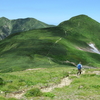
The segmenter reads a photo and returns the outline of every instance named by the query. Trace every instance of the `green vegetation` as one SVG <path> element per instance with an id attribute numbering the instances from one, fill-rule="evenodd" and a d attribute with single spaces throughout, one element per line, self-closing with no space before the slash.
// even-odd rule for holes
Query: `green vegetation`
<path id="1" fill-rule="evenodd" d="M 25 95 L 26 97 L 30 97 L 35 96 L 35 97 L 43 95 L 42 94 L 42 93 L 39 88 L 35 88 L 28 90 L 26 94 Z"/>
<path id="2" fill-rule="evenodd" d="M 32 18 L 18 19 L 14 20 L 10 20 L 4 17 L 3 17 L 1 18 L 0 19 L 0 40 L 1 40 L 5 38 L 11 34 L 21 32 L 28 31 L 34 29 L 44 28 L 48 27 L 52 27 L 54 25 L 49 25 L 37 20 L 37 19 Z"/>
<path id="3" fill-rule="evenodd" d="M 8 37 L 0 42 L 0 72 L 9 72 L 25 70 L 25 69 L 30 68 L 51 67 L 51 63 L 52 63 L 56 66 L 57 64 L 61 64 L 65 65 L 69 64 L 64 61 L 67 61 L 72 62 L 75 64 L 77 64 L 80 60 L 82 63 L 82 64 L 91 66 L 95 67 L 99 67 L 100 65 L 100 60 L 99 62 L 100 56 L 99 54 L 84 51 L 88 49 L 88 51 L 91 49 L 88 44 L 90 43 L 94 43 L 99 50 L 100 47 L 99 42 L 100 38 L 100 34 L 99 33 L 100 27 L 99 23 L 95 21 L 87 16 L 83 15 L 79 15 L 81 16 L 76 16 L 67 21 L 63 22 L 59 25 L 55 27 L 45 28 L 41 29 L 37 29 L 29 31 L 13 34 Z M 30 21 L 32 19 L 25 19 Z M 79 50 L 78 48 L 82 49 L 84 50 Z M 21 21 L 20 19 L 19 22 Z"/>
<path id="4" fill-rule="evenodd" d="M 20 88 L 24 89 L 25 87 L 23 86 L 31 87 L 29 86 L 39 85 L 40 87 L 45 86 L 49 86 L 56 83 L 59 83 L 61 78 L 68 76 L 68 70 L 70 70 L 65 68 L 67 67 L 62 66 L 63 69 L 60 69 L 62 68 L 58 65 L 57 67 L 54 66 L 50 68 L 43 68 L 45 69 L 41 68 L 40 69 L 38 68 L 39 69 L 35 68 L 38 70 L 33 69 L 33 70 L 20 71 L 22 72 L 19 71 L 17 72 L 8 73 L 0 74 L 2 78 L 3 78 L 6 83 L 6 89 L 8 88 L 9 91 L 15 91 L 19 89 L 19 85 L 20 87 Z M 5 84 L 1 89 L 1 90 L 5 89 L 4 86 L 5 88 Z M 41 79 L 42 77 L 42 81 Z"/>
<path id="5" fill-rule="evenodd" d="M 1 100 L 17 100 L 19 99 L 12 98 L 8 98 L 8 99 L 1 96 L 0 99 Z"/>
<path id="6" fill-rule="evenodd" d="M 70 20 L 66 21 L 63 22 L 59 24 L 59 27 L 62 27 L 66 32 L 68 36 L 69 37 L 67 37 L 69 41 L 75 43 L 75 44 L 83 47 L 84 45 L 86 48 L 87 43 L 91 43 L 91 42 L 95 44 L 97 48 L 98 47 L 100 49 L 99 41 L 100 33 L 99 35 L 100 29 L 100 23 L 97 22 L 91 18 L 85 15 L 80 15 L 78 16 L 72 17 Z"/>
<path id="7" fill-rule="evenodd" d="M 85 100 L 86 100 L 90 99 L 95 100 L 93 99 L 98 100 L 100 99 L 100 87 L 99 83 L 100 79 L 100 73 L 99 69 L 83 69 L 81 70 L 86 72 L 85 73 L 79 76 L 76 75 L 77 71 L 78 70 L 74 67 L 68 66 L 65 67 L 63 66 L 59 67 L 60 66 L 56 67 L 50 68 L 45 68 L 29 70 L 17 72 L 5 73 L 1 73 L 0 75 L 4 80 L 6 83 L 6 84 L 0 87 L 0 91 L 4 92 L 0 94 L 0 98 L 3 98 L 0 100 L 8 100 L 7 98 L 10 96 L 9 100 L 16 100 L 18 99 L 13 99 L 14 97 L 12 99 L 12 94 L 15 93 L 17 94 L 19 91 L 25 91 L 21 98 L 20 99 L 20 100 L 24 100 L 26 99 L 31 100 L 29 99 L 39 100 L 43 99 L 44 100 L 72 100 L 74 97 L 74 100 L 80 99 Z M 65 86 L 61 88 L 57 88 L 57 87 L 52 90 L 53 91 L 47 92 L 42 92 L 41 89 L 46 88 L 52 86 L 56 85 L 54 84 L 58 84 L 62 81 L 60 80 L 66 77 L 67 74 L 67 77 L 69 73 L 69 79 L 73 80 L 69 86 Z M 20 92 L 21 95 L 22 92 Z M 6 97 L 3 96 L 7 95 L 6 96 Z"/>
<path id="8" fill-rule="evenodd" d="M 74 97 L 74 100 L 78 100 L 76 99 L 83 100 L 99 100 L 100 98 L 99 93 L 100 93 L 99 89 L 100 89 L 99 81 L 100 81 L 99 77 L 100 75 L 92 74 L 93 73 L 90 73 L 86 74 L 80 76 L 82 77 L 78 78 L 77 77 L 75 78 L 74 76 L 73 81 L 69 87 L 68 86 L 61 89 L 57 89 L 54 93 L 56 94 L 57 93 L 58 94 L 59 92 L 59 97 L 57 98 L 67 98 L 62 100 L 66 100 L 67 99 L 72 100 Z M 62 95 L 63 93 L 63 97 Z M 67 93 L 67 97 L 66 95 Z"/>
<path id="9" fill-rule="evenodd" d="M 4 81 L 1 77 L 0 80 L 0 85 L 4 85 Z"/>
<path id="10" fill-rule="evenodd" d="M 51 68 L 40 68 L 36 69 L 38 68 L 31 70 L 21 71 L 9 73 L 1 73 L 0 75 L 5 82 L 5 85 L 1 86 L 0 87 L 0 91 L 3 91 L 2 95 L 1 93 L 0 95 L 5 96 L 6 94 L 6 98 L 7 97 L 15 92 L 24 90 L 26 92 L 25 95 L 25 96 L 30 98 L 31 97 L 39 97 L 43 96 L 45 99 L 45 97 L 47 98 L 48 97 L 53 98 L 54 96 L 54 94 L 50 92 L 46 93 L 41 92 L 40 89 L 43 88 L 51 86 L 55 84 L 59 84 L 62 78 L 68 76 L 68 72 L 73 70 L 74 69 L 70 69 L 70 65 L 69 68 L 67 65 L 68 69 L 67 68 L 63 66 L 61 68 L 58 64 L 58 67 L 54 67 L 54 66 Z"/>
<path id="11" fill-rule="evenodd" d="M 47 92 L 43 94 L 43 95 L 47 97 L 54 98 L 55 95 L 53 93 Z"/>

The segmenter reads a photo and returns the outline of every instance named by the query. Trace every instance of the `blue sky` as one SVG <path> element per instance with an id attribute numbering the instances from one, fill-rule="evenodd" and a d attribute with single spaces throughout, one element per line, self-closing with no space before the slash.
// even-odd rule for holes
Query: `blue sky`
<path id="1" fill-rule="evenodd" d="M 36 18 L 36 19 L 48 24 L 58 25 L 59 24 L 63 21 L 67 20 L 74 16 L 78 15 L 83 14 L 87 15 L 97 21 L 100 22 L 100 0 L 0 0 L 0 17 L 5 17 L 9 19 L 28 18 L 26 17 Z"/>

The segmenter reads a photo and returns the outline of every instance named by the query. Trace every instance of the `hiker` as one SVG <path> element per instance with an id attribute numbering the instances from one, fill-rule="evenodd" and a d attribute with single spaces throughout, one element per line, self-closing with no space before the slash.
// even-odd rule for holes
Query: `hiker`
<path id="1" fill-rule="evenodd" d="M 77 75 L 81 74 L 82 65 L 80 61 L 79 64 L 77 66 L 78 70 Z"/>

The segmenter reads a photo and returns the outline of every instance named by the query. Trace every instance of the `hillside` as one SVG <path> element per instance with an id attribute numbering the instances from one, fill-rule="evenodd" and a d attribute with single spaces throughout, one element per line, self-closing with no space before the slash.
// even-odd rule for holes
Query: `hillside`
<path id="1" fill-rule="evenodd" d="M 4 17 L 0 18 L 0 40 L 4 39 L 5 38 L 11 34 L 21 32 L 30 30 L 35 29 L 42 28 L 51 27 L 54 25 L 49 25 L 42 22 L 38 20 L 33 18 L 29 18 L 21 19 L 10 20 Z"/>
<path id="2" fill-rule="evenodd" d="M 0 76 L 0 100 L 42 100 L 40 99 L 45 100 L 99 100 L 100 98 L 100 83 L 100 69 L 92 68 L 92 69 L 90 68 L 82 69 L 82 74 L 78 76 L 76 75 L 77 71 L 78 70 L 74 67 L 67 66 L 67 68 L 63 66 L 60 65 L 60 66 L 48 68 L 38 68 L 30 69 L 23 71 L 14 72 L 8 73 L 1 73 Z M 83 68 L 85 67 L 84 65 Z"/>
<path id="3" fill-rule="evenodd" d="M 67 21 L 65 21 L 61 23 L 57 26 L 56 27 L 52 27 L 40 29 L 32 30 L 24 32 L 13 34 L 9 36 L 5 39 L 0 42 L 0 71 L 3 72 L 7 72 L 18 71 L 27 69 L 32 68 L 47 68 L 56 66 L 60 65 L 64 65 L 65 67 L 68 65 L 74 66 L 79 62 L 81 61 L 83 65 L 86 65 L 95 67 L 99 67 L 100 65 L 100 55 L 92 51 L 92 49 L 89 45 L 90 43 L 94 44 L 97 49 L 100 50 L 99 42 L 100 38 L 100 24 L 91 18 L 85 15 L 78 15 L 80 16 L 76 16 Z"/>
<path id="4" fill-rule="evenodd" d="M 99 41 L 100 31 L 100 23 L 97 22 L 91 18 L 85 15 L 81 15 L 73 17 L 69 20 L 67 21 L 65 21 L 61 23 L 60 24 L 59 26 L 63 28 L 65 32 L 66 31 L 68 34 L 67 33 L 69 40 L 74 41 L 75 44 L 75 42 L 79 43 L 77 42 L 82 41 L 88 43 L 93 42 L 96 46 L 97 47 L 100 49 Z"/>

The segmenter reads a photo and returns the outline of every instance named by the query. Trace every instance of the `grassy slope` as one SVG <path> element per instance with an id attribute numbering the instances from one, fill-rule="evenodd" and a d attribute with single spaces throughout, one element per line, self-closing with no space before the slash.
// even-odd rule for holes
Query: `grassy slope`
<path id="1" fill-rule="evenodd" d="M 74 76 L 71 76 L 71 79 L 73 79 L 73 81 L 70 86 L 63 87 L 62 89 L 54 89 L 56 90 L 52 93 L 58 94 L 57 95 L 56 99 L 59 100 L 60 100 L 60 98 L 63 100 L 68 100 L 66 99 L 70 100 L 74 100 L 72 99 L 77 100 L 99 100 L 100 98 L 99 93 L 100 93 L 99 89 L 100 91 L 100 87 L 99 83 L 100 79 L 99 80 L 100 75 L 93 74 L 92 72 L 93 70 L 96 71 L 94 70 L 98 70 L 96 69 L 92 69 L 92 71 L 90 70 L 87 69 L 87 72 L 87 73 L 86 73 L 80 77 L 78 78 Z M 91 72 L 89 73 L 88 73 L 89 71 Z"/>
<path id="2" fill-rule="evenodd" d="M 4 17 L 0 18 L 0 40 L 1 40 L 5 38 L 9 35 L 13 33 L 16 33 L 30 30 L 35 29 L 42 28 L 51 27 L 54 25 L 49 25 L 42 22 L 33 18 L 18 19 L 14 20 L 10 20 Z"/>
<path id="3" fill-rule="evenodd" d="M 69 72 L 70 74 L 69 78 L 72 79 L 72 83 L 68 86 L 65 86 L 61 88 L 56 88 L 50 92 L 56 96 L 52 99 L 55 100 L 79 100 L 77 99 L 82 100 L 99 100 L 100 98 L 100 87 L 99 83 L 100 79 L 100 74 L 93 74 L 94 71 L 99 71 L 99 73 L 100 73 L 99 69 L 83 69 L 86 73 L 81 75 L 80 77 L 74 76 L 72 75 L 75 74 L 76 76 L 77 70 L 77 69 L 73 67 L 68 66 L 67 68 L 63 66 L 59 66 L 59 64 L 57 67 L 47 68 L 40 69 L 36 70 L 24 71 L 0 74 L 1 78 L 7 83 L 5 85 L 0 87 L 0 90 L 5 92 L 6 90 L 7 92 L 7 94 L 14 93 L 12 92 L 18 91 L 31 89 L 37 87 L 39 88 L 42 87 L 52 86 L 54 84 L 59 84 L 62 78 L 66 77 L 66 74 L 67 76 Z M 42 100 L 40 99 L 47 100 L 52 100 L 51 98 L 43 96 L 37 97 L 32 96 L 31 98 L 28 98 L 24 96 L 23 100 L 26 98 L 29 100 L 32 98 L 32 99 L 37 100 Z M 0 97 L 5 95 L 4 94 L 3 92 L 1 95 L 0 93 Z M 1 100 L 5 100 L 7 99 L 2 99 L 0 98 Z"/>
<path id="4" fill-rule="evenodd" d="M 79 46 L 81 48 L 85 48 L 89 46 L 86 44 L 90 43 L 94 43 L 97 48 L 100 49 L 99 41 L 100 39 L 100 23 L 97 22 L 91 18 L 85 15 L 78 15 L 80 16 L 76 16 L 67 21 L 63 22 L 59 24 L 59 27 L 62 27 L 64 31 L 66 31 L 67 36 L 66 39 L 70 42 L 74 44 L 74 46 Z M 79 57 L 78 54 L 83 58 L 80 58 L 78 59 L 85 63 L 85 60 L 87 63 L 87 61 L 91 63 L 91 62 L 95 62 L 97 63 L 100 62 L 96 60 L 99 60 L 100 56 L 92 53 L 83 52 L 74 50 L 75 51 L 70 52 L 74 55 L 74 54 L 77 55 L 77 57 Z M 91 58 L 91 61 L 90 59 L 87 59 L 89 58 L 88 56 L 92 57 Z M 73 52 L 74 52 L 76 53 L 73 54 Z M 94 58 L 96 59 L 92 59 L 92 58 Z"/>
<path id="5" fill-rule="evenodd" d="M 69 39 L 68 37 L 68 39 L 72 42 L 78 43 L 79 42 L 83 42 L 82 47 L 84 43 L 85 44 L 84 42 L 90 43 L 89 42 L 95 43 L 98 48 L 100 49 L 99 41 L 100 37 L 100 23 L 97 22 L 91 18 L 85 15 L 80 15 L 78 16 L 72 17 L 70 20 L 60 23 L 60 25 L 58 26 L 63 27 L 63 28 L 68 34 Z"/>
<path id="6" fill-rule="evenodd" d="M 61 62 L 68 60 L 77 64 L 80 60 L 82 63 L 82 64 L 95 66 L 99 67 L 100 62 L 99 61 L 100 57 L 98 54 L 92 53 L 87 52 L 78 50 L 75 47 L 77 46 L 86 48 L 88 46 L 87 43 L 91 43 L 89 42 L 95 43 L 98 48 L 99 48 L 98 43 L 99 38 L 100 38 L 99 34 L 99 30 L 100 28 L 99 23 L 88 17 L 83 15 L 79 15 L 81 16 L 76 16 L 76 17 L 62 23 L 57 27 L 46 28 L 42 29 L 33 30 L 20 33 L 13 34 L 4 40 L 0 42 L 0 68 L 1 72 L 9 72 L 13 71 L 22 70 L 29 68 L 40 67 L 51 67 L 50 62 L 55 62 L 54 65 L 58 64 L 56 63 L 62 64 Z M 79 26 L 78 24 L 79 22 Z M 93 31 L 92 29 L 93 27 Z M 66 34 L 65 32 L 66 30 Z"/>
<path id="7" fill-rule="evenodd" d="M 30 30 L 35 29 L 44 28 L 49 27 L 54 25 L 49 25 L 38 20 L 33 18 L 24 18 L 26 19 L 21 19 L 11 20 L 12 27 L 11 34 L 14 33 L 16 33 Z"/>
<path id="8" fill-rule="evenodd" d="M 1 45 L 1 66 L 3 67 L 1 67 L 3 70 L 5 65 L 6 69 L 4 70 L 8 70 L 7 68 L 11 67 L 10 68 L 9 70 L 12 71 L 13 69 L 18 67 L 19 68 L 14 70 L 14 71 L 19 69 L 19 71 L 21 67 L 21 69 L 25 69 L 31 67 L 37 67 L 43 64 L 46 68 L 46 64 L 50 65 L 48 58 L 47 60 L 48 55 L 49 57 L 53 57 L 53 56 L 57 58 L 57 54 L 61 52 L 62 52 L 63 56 L 66 53 L 64 49 L 63 49 L 64 47 L 60 44 L 56 44 L 56 46 L 54 45 L 55 41 L 59 39 L 59 35 L 62 36 L 62 33 L 61 35 L 56 32 L 60 31 L 59 32 L 61 31 L 58 27 L 56 31 L 55 28 L 50 28 L 52 29 L 47 28 L 49 29 L 44 29 L 28 31 L 28 32 L 14 34 L 9 37 L 6 39 L 2 41 L 0 47 Z M 50 52 L 53 50 L 55 52 Z M 44 60 L 42 59 L 40 58 L 44 58 Z M 55 30 L 54 31 L 54 32 L 51 31 Z M 55 35 L 59 34 L 58 35 L 58 36 Z M 59 48 L 60 47 L 62 48 Z"/>

